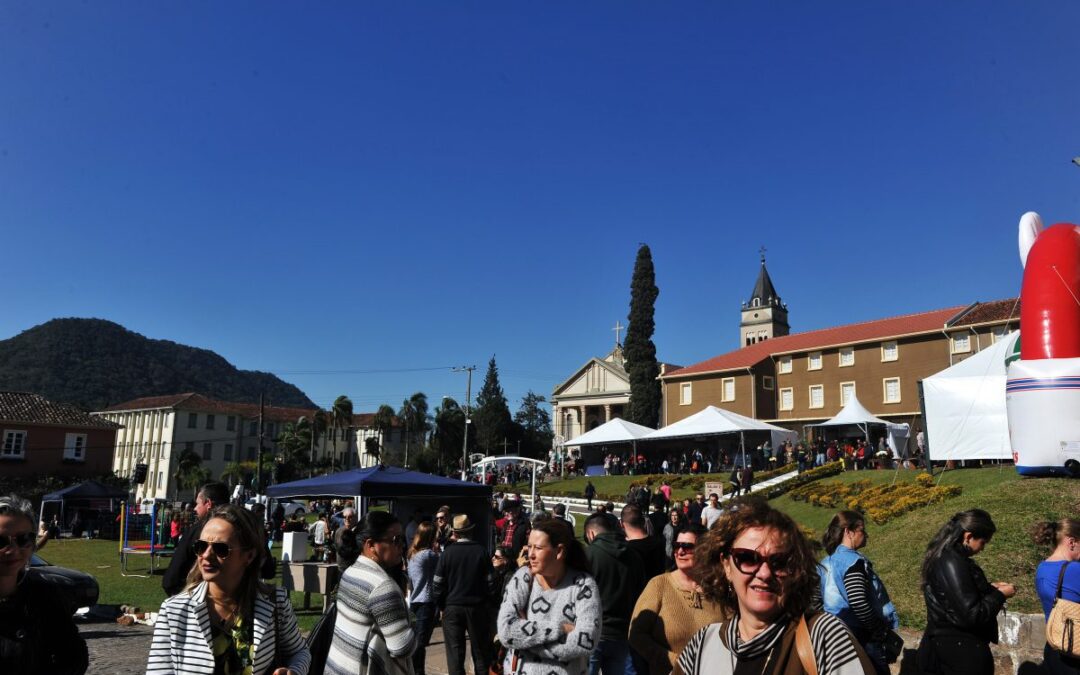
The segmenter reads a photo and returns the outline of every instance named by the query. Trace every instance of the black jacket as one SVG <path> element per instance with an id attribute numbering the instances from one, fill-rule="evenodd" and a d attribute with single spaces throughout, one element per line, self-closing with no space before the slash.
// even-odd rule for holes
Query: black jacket
<path id="1" fill-rule="evenodd" d="M 970 636 L 987 642 L 998 643 L 997 615 L 1005 603 L 1005 596 L 989 584 L 982 570 L 970 557 L 955 549 L 947 549 L 931 570 L 924 588 L 924 596 L 927 608 L 927 626 L 926 635 L 953 635 Z"/>
<path id="2" fill-rule="evenodd" d="M 88 654 L 87 647 L 72 619 L 67 604 L 50 584 L 34 577 L 24 577 L 13 596 L 0 605 L 0 671 L 6 675 L 68 675 L 85 673 L 88 667 Z"/>
<path id="3" fill-rule="evenodd" d="M 491 586 L 494 577 L 490 560 L 486 548 L 477 541 L 462 540 L 448 546 L 438 559 L 432 588 L 436 601 L 441 608 L 448 605 L 475 606 L 486 605 L 494 591 Z"/>
<path id="4" fill-rule="evenodd" d="M 634 606 L 647 581 L 640 556 L 627 546 L 627 542 L 614 533 L 601 533 L 587 546 L 587 554 L 593 576 L 597 584 L 602 605 L 603 617 L 601 640 L 627 640 L 630 620 Z M 661 555 L 664 550 L 661 543 Z"/>
<path id="5" fill-rule="evenodd" d="M 653 577 L 665 573 L 666 563 L 665 543 L 662 534 L 635 540 L 627 540 L 626 544 L 629 549 L 636 552 L 641 559 L 646 582 Z"/>

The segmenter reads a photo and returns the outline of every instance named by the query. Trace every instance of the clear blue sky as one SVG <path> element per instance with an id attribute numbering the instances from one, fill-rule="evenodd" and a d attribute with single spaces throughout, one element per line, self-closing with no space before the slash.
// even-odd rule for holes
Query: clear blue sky
<path id="1" fill-rule="evenodd" d="M 659 288 L 656 341 L 661 359 L 686 365 L 737 347 L 738 307 L 753 288 L 760 246 L 767 246 L 770 271 L 797 331 L 1015 295 L 1020 281 L 1015 225 L 1023 211 L 1038 210 L 1047 222 L 1080 221 L 1080 100 L 1080 7 L 1077 3 L 523 2 L 460 3 L 13 2 L 0 3 L 0 339 L 59 316 L 102 317 L 150 336 L 212 349 L 242 368 L 277 372 L 324 406 L 344 392 L 364 411 L 424 390 L 435 405 L 442 395 L 464 396 L 465 376 L 444 371 L 361 372 L 475 364 L 474 394 L 489 356 L 496 354 L 512 410 L 529 388 L 545 395 L 586 360 L 611 348 L 615 320 L 626 322 L 632 266 L 639 241 L 652 247 Z"/>

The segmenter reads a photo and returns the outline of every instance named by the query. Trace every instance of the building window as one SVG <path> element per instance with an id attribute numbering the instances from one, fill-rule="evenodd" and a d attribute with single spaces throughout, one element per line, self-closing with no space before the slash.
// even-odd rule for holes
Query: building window
<path id="1" fill-rule="evenodd" d="M 809 353 L 807 358 L 808 362 L 807 369 L 811 371 L 822 369 L 822 353 L 818 351 Z"/>
<path id="2" fill-rule="evenodd" d="M 6 430 L 4 434 L 3 446 L 0 450 L 0 459 L 22 459 L 25 455 L 25 451 L 27 432 L 23 430 Z"/>
<path id="3" fill-rule="evenodd" d="M 680 383 L 680 405 L 690 405 L 692 402 L 692 383 Z"/>
<path id="4" fill-rule="evenodd" d="M 824 407 L 824 389 L 823 385 L 809 385 L 809 408 L 814 409 L 819 409 Z"/>
<path id="5" fill-rule="evenodd" d="M 64 435 L 64 459 L 77 462 L 86 461 L 86 434 L 82 433 L 70 433 Z"/>
<path id="6" fill-rule="evenodd" d="M 724 378 L 721 382 L 722 393 L 721 400 L 726 402 L 735 400 L 735 378 Z"/>
<path id="7" fill-rule="evenodd" d="M 779 400 L 780 410 L 787 411 L 793 410 L 793 388 L 781 388 L 779 394 Z"/>
<path id="8" fill-rule="evenodd" d="M 966 332 L 961 333 L 956 333 L 952 335 L 952 353 L 954 354 L 970 352 L 971 348 L 970 341 L 970 335 Z"/>
<path id="9" fill-rule="evenodd" d="M 851 399 L 855 397 L 856 386 L 854 382 L 842 382 L 840 385 L 840 397 L 841 407 L 846 406 Z"/>
<path id="10" fill-rule="evenodd" d="M 276 424 L 271 422 L 266 425 L 267 427 L 267 436 L 270 438 L 275 438 Z"/>
<path id="11" fill-rule="evenodd" d="M 1001 326 L 996 326 L 992 328 L 992 342 L 995 343 L 1005 338 L 1009 334 L 1008 328 L 1005 324 Z"/>
<path id="12" fill-rule="evenodd" d="M 884 403 L 898 403 L 901 401 L 900 378 L 887 378 L 883 380 Z"/>
<path id="13" fill-rule="evenodd" d="M 171 415 L 163 413 L 162 418 L 163 416 L 163 427 L 165 428 L 169 428 Z"/>
<path id="14" fill-rule="evenodd" d="M 212 460 L 212 443 L 207 442 L 203 444 L 203 454 L 202 456 L 204 460 Z"/>
<path id="15" fill-rule="evenodd" d="M 190 429 L 194 429 L 197 428 L 197 413 L 189 413 L 188 419 L 188 423 L 187 427 Z"/>
<path id="16" fill-rule="evenodd" d="M 774 377 L 765 375 L 762 378 L 762 385 L 764 390 L 768 390 L 770 391 L 774 390 L 775 383 L 774 382 Z"/>
<path id="17" fill-rule="evenodd" d="M 226 431 L 236 431 L 236 416 L 227 416 L 226 423 Z"/>
<path id="18" fill-rule="evenodd" d="M 855 361 L 855 353 L 853 345 L 848 347 L 843 347 L 839 349 L 839 367 L 849 367 L 854 365 Z"/>
<path id="19" fill-rule="evenodd" d="M 157 486 L 161 486 L 163 483 L 163 472 L 159 471 L 157 475 L 157 482 L 155 488 L 155 490 Z"/>
<path id="20" fill-rule="evenodd" d="M 215 414 L 207 414 L 206 419 L 206 430 L 214 430 L 215 426 Z"/>
<path id="21" fill-rule="evenodd" d="M 194 442 L 185 442 L 185 451 L 188 452 L 194 452 Z"/>
<path id="22" fill-rule="evenodd" d="M 897 341 L 886 341 L 881 344 L 881 361 L 885 362 L 898 361 L 898 345 Z"/>
<path id="23" fill-rule="evenodd" d="M 778 365 L 778 374 L 788 374 L 792 373 L 792 356 L 783 356 L 779 358 Z"/>
<path id="24" fill-rule="evenodd" d="M 233 444 L 227 442 L 224 446 L 224 461 L 232 461 L 233 457 Z"/>
<path id="25" fill-rule="evenodd" d="M 247 461 L 254 461 L 256 458 L 256 451 L 255 447 L 247 447 Z"/>
<path id="26" fill-rule="evenodd" d="M 258 421 L 252 421 L 249 426 L 249 436 L 258 436 Z"/>

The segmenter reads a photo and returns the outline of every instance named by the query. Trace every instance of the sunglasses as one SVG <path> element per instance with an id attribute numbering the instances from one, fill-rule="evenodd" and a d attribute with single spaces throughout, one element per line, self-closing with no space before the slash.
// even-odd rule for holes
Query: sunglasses
<path id="1" fill-rule="evenodd" d="M 24 548 L 30 546 L 35 540 L 35 535 L 31 532 L 27 532 L 15 535 L 0 535 L 0 550 L 13 545 L 19 548 Z"/>
<path id="2" fill-rule="evenodd" d="M 677 552 L 682 551 L 691 552 L 695 549 L 696 545 L 695 543 L 685 542 L 674 542 L 672 546 L 674 551 Z"/>
<path id="3" fill-rule="evenodd" d="M 219 560 L 224 560 L 230 555 L 232 548 L 227 544 L 223 542 L 208 542 L 200 539 L 193 542 L 193 549 L 197 556 L 202 556 L 209 548 Z"/>
<path id="4" fill-rule="evenodd" d="M 755 575 L 763 564 L 767 562 L 772 573 L 776 576 L 785 576 L 790 574 L 791 555 L 789 552 L 775 553 L 769 556 L 763 556 L 756 550 L 740 548 L 732 548 L 729 554 L 732 561 L 738 570 L 747 575 Z"/>

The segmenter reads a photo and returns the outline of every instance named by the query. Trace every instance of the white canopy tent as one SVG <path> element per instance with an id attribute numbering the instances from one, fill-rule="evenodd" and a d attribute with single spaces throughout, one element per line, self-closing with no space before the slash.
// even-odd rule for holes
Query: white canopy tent
<path id="1" fill-rule="evenodd" d="M 836 416 L 822 423 L 806 426 L 829 427 L 854 426 L 861 430 L 869 443 L 869 425 L 874 424 L 883 425 L 886 430 L 887 441 L 894 457 L 899 458 L 901 454 L 900 449 L 906 447 L 909 434 L 909 425 L 905 423 L 898 424 L 879 418 L 868 411 L 859 401 L 857 397 L 853 395 L 848 402 Z"/>
<path id="2" fill-rule="evenodd" d="M 776 447 L 789 440 L 796 441 L 798 436 L 795 432 L 713 406 L 708 406 L 704 410 L 649 434 L 642 439 L 648 441 L 688 437 L 717 435 L 757 431 L 769 431 L 772 446 Z"/>
<path id="3" fill-rule="evenodd" d="M 620 418 L 615 418 L 586 433 L 565 442 L 565 446 L 600 445 L 635 441 L 655 431 L 654 429 L 627 421 Z"/>
<path id="4" fill-rule="evenodd" d="M 923 380 L 927 440 L 932 460 L 1013 459 L 1006 409 L 1006 361 L 1019 337 L 1019 332 L 1014 332 L 961 362 Z"/>

